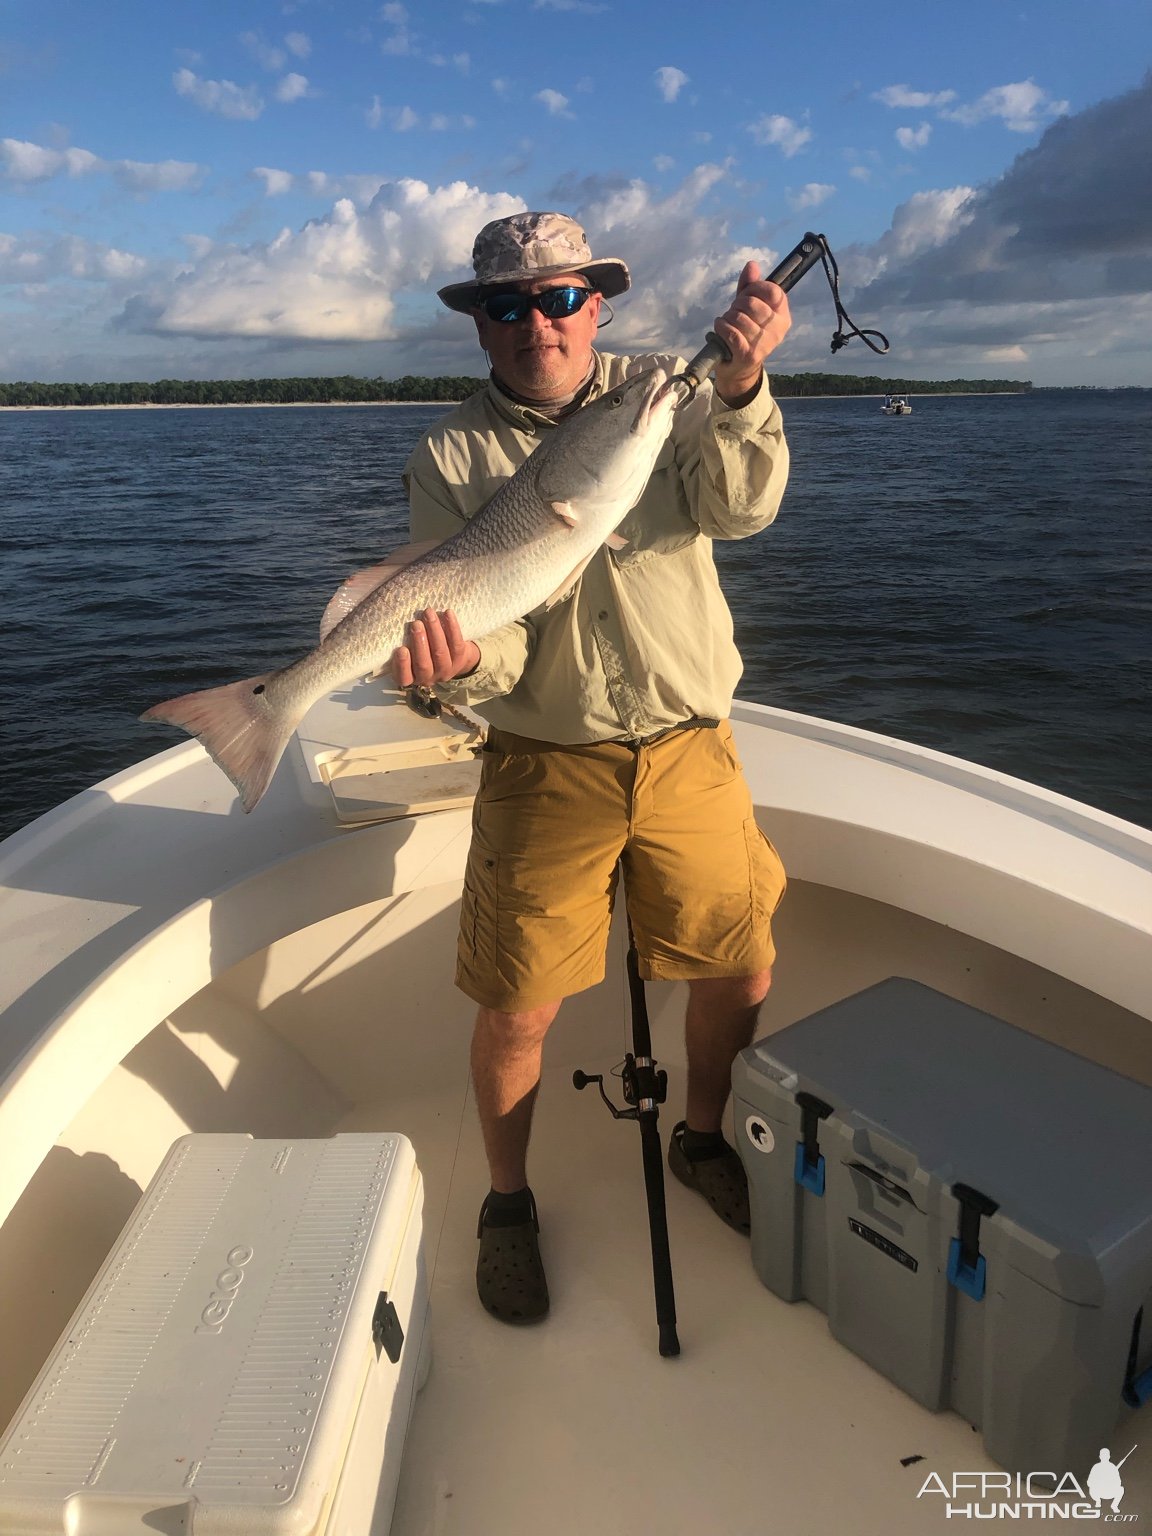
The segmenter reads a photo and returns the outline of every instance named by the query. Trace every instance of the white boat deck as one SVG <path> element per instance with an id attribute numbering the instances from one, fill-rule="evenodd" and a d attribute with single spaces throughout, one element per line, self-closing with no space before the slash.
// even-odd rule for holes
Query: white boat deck
<path id="1" fill-rule="evenodd" d="M 413 1419 L 394 1536 L 519 1536 L 540 1531 L 872 1536 L 944 1528 L 944 1498 L 917 1494 L 929 1474 L 991 1473 L 979 1435 L 954 1415 L 927 1413 L 832 1339 L 821 1313 L 771 1296 L 752 1271 L 747 1244 L 670 1177 L 668 1199 L 682 1356 L 658 1356 L 638 1132 L 570 1085 L 573 1066 L 604 1072 L 624 1055 L 625 990 L 618 933 L 608 982 L 566 1008 L 550 1037 L 530 1172 L 539 1203 L 554 1311 L 543 1325 L 513 1330 L 485 1316 L 475 1296 L 476 1215 L 488 1181 L 466 1074 L 470 1009 L 450 985 L 450 952 L 470 824 L 466 809 L 367 827 L 339 826 L 330 796 L 300 755 L 288 755 L 258 812 L 244 818 L 224 777 L 189 743 L 95 787 L 7 842 L 0 856 L 0 923 L 12 958 L 0 977 L 0 1216 L 18 1208 L 0 1236 L 0 1282 L 10 1366 L 0 1396 L 11 1412 L 170 1142 L 188 1129 L 322 1135 L 341 1129 L 404 1131 L 414 1141 L 426 1183 L 435 1362 Z M 892 973 L 912 976 L 1131 1075 L 1152 1082 L 1152 834 L 1035 787 L 914 746 L 785 712 L 738 705 L 733 723 L 758 812 L 794 882 L 780 917 L 781 961 L 764 1022 L 772 1030 Z M 316 750 L 337 752 L 381 729 L 357 689 L 310 722 Z M 673 1077 L 663 1136 L 680 1116 L 679 993 L 650 987 L 656 1053 Z M 1141 1410 L 1123 1510 L 1152 1521 L 1152 1404 Z M 51 1293 L 38 1277 L 45 1264 L 65 1267 Z"/>
<path id="2" fill-rule="evenodd" d="M 411 1422 L 392 1536 L 480 1536 L 517 1533 L 759 1536 L 764 1531 L 790 1536 L 912 1536 L 957 1527 L 938 1491 L 916 1497 L 932 1472 L 950 1489 L 956 1473 L 1007 1476 L 984 1456 L 980 1435 L 954 1413 L 929 1413 L 834 1340 L 823 1315 L 806 1303 L 789 1305 L 764 1288 L 751 1267 L 748 1240 L 723 1226 L 701 1199 L 667 1175 L 666 1185 L 681 1355 L 667 1360 L 658 1354 L 639 1132 L 633 1123 L 613 1121 L 592 1088 L 576 1093 L 567 1066 L 547 1071 L 537 1110 L 530 1175 L 539 1206 L 553 1311 L 543 1323 L 517 1329 L 488 1318 L 475 1294 L 476 1217 L 487 1183 L 475 1109 L 455 1089 L 413 1106 L 412 1130 L 423 1153 L 432 1290 L 433 1368 Z M 1147 1442 L 1128 1463 L 1126 1511 L 1152 1519 L 1152 1409 L 1138 1414 L 1128 1441 L 1111 1447 L 1118 1459 L 1135 1439 Z M 672 1068 L 669 1105 L 661 1115 L 662 1139 L 680 1114 L 682 1075 Z M 361 1110 L 340 1128 L 369 1129 L 372 1117 Z M 1051 1493 L 1052 1479 L 1034 1485 Z"/>

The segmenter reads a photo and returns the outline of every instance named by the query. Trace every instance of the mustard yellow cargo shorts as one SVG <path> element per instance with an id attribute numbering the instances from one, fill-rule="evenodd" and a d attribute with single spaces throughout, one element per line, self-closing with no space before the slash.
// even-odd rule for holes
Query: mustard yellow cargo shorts
<path id="1" fill-rule="evenodd" d="M 628 910 L 644 979 L 682 980 L 748 975 L 771 967 L 775 954 L 770 922 L 787 884 L 779 856 L 755 822 L 752 802 L 726 721 L 717 726 L 678 730 L 640 747 L 615 742 L 559 747 L 491 729 L 486 744 L 463 895 L 456 981 L 461 990 L 480 1005 L 508 1012 L 535 1008 L 590 987 L 602 979 L 619 862 L 623 862 Z"/>

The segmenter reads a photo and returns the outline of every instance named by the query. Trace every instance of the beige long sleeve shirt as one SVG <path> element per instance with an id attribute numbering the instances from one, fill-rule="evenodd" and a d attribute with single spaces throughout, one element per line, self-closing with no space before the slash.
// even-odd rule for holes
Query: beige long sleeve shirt
<path id="1" fill-rule="evenodd" d="M 551 609 L 541 609 L 482 638 L 477 670 L 436 689 L 445 702 L 467 705 L 499 729 L 564 745 L 614 739 L 642 739 L 691 717 L 726 718 L 743 668 L 711 551 L 713 539 L 741 539 L 764 529 L 777 513 L 787 480 L 788 458 L 781 417 L 765 378 L 753 402 L 738 409 L 727 408 L 707 385 L 679 412 L 641 499 L 618 528 L 628 547 L 598 550 L 569 597 Z M 441 419 L 416 446 L 405 468 L 413 541 L 448 537 L 486 505 L 555 423 L 489 385 Z M 590 399 L 657 363 L 677 372 L 684 362 L 668 355 L 624 357 L 597 353 Z"/>

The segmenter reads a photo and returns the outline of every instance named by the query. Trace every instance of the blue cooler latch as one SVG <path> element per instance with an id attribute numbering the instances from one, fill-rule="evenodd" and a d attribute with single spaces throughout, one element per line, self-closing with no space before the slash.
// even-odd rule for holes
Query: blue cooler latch
<path id="1" fill-rule="evenodd" d="M 986 1284 L 986 1259 L 979 1251 L 979 1231 L 981 1219 L 994 1213 L 998 1208 L 998 1203 L 969 1186 L 957 1182 L 950 1191 L 960 1203 L 959 1235 L 952 1239 L 949 1250 L 948 1279 L 951 1284 L 977 1301 L 983 1300 Z"/>
<path id="2" fill-rule="evenodd" d="M 825 1191 L 825 1160 L 819 1149 L 818 1134 L 820 1120 L 827 1118 L 832 1112 L 832 1107 L 809 1093 L 801 1092 L 796 1094 L 796 1101 L 801 1110 L 802 1124 L 802 1140 L 797 1143 L 794 1171 L 794 1180 L 804 1188 L 822 1198 Z"/>

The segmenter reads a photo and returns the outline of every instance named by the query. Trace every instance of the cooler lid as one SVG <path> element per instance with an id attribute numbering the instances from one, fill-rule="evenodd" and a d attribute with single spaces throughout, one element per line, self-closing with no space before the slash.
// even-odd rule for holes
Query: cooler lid
<path id="1" fill-rule="evenodd" d="M 1080 1289 L 1078 1265 L 1060 1266 L 1061 1254 L 1112 1263 L 1152 1262 L 1152 1089 L 909 979 L 891 978 L 781 1030 L 741 1053 L 745 1070 L 780 1083 L 782 1078 L 830 1103 L 842 1119 L 855 1115 L 872 1122 L 913 1153 L 921 1169 L 947 1185 L 962 1181 L 999 1203 L 993 1219 L 1009 1221 L 1057 1252 L 1020 1255 L 1021 1266 L 1061 1293 Z M 1065 1269 L 1064 1282 L 1053 1287 L 1054 1274 Z"/>
<path id="2" fill-rule="evenodd" d="M 344 1134 L 325 1140 L 255 1140 L 243 1135 L 195 1135 L 177 1140 L 0 1445 L 0 1529 L 30 1536 L 67 1529 L 74 1536 L 192 1528 L 201 1536 L 317 1531 L 331 1497 L 371 1355 L 373 1314 L 381 1289 L 387 1289 L 420 1186 L 411 1144 L 399 1134 Z"/>

